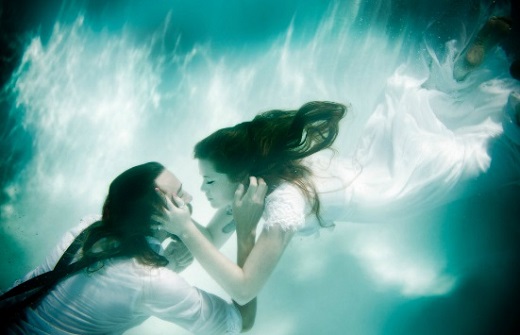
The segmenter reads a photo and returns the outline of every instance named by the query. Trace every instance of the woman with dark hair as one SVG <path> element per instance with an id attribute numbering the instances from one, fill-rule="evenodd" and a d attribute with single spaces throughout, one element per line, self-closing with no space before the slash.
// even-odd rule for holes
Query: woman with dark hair
<path id="1" fill-rule="evenodd" d="M 193 224 L 187 211 L 177 207 L 180 201 L 167 201 L 169 222 L 163 222 L 170 230 L 180 236 L 195 257 L 212 277 L 240 304 L 247 303 L 257 295 L 266 282 L 295 233 L 308 233 L 317 231 L 320 226 L 327 226 L 320 214 L 320 199 L 312 178 L 312 172 L 304 159 L 331 146 L 338 135 L 339 123 L 346 113 L 346 106 L 330 102 L 311 102 L 294 111 L 273 110 L 257 115 L 252 121 L 241 123 L 235 126 L 218 130 L 195 145 L 195 156 L 199 161 L 199 167 L 203 180 L 202 189 L 213 207 L 218 209 L 212 222 L 202 231 Z M 242 223 L 233 221 L 231 215 L 236 216 L 235 205 L 231 208 L 235 192 L 240 194 L 246 186 L 268 190 L 263 213 L 264 226 L 249 256 L 240 260 L 235 264 L 222 255 L 216 248 L 226 241 L 236 228 L 238 238 L 242 240 L 256 240 L 256 222 L 250 221 L 255 225 L 244 230 Z M 244 238 L 238 234 L 238 229 L 252 232 Z M 310 220 L 313 215 L 317 220 Z"/>
<path id="2" fill-rule="evenodd" d="M 2 309 L 3 325 L 10 324 L 7 328 L 8 334 L 120 334 L 153 316 L 175 323 L 193 332 L 217 334 L 237 333 L 252 326 L 253 310 L 238 308 L 216 296 L 189 285 L 178 273 L 191 263 L 193 258 L 183 243 L 174 235 L 165 230 L 155 218 L 161 216 L 164 203 L 163 194 L 168 198 L 175 197 L 187 204 L 192 200 L 191 195 L 182 189 L 182 183 L 159 163 L 152 162 L 130 168 L 113 180 L 100 217 L 83 220 L 79 226 L 67 233 L 59 245 L 44 263 L 24 277 L 19 284 L 2 296 L 5 305 Z M 242 247 L 241 252 L 247 254 L 248 250 Z"/>

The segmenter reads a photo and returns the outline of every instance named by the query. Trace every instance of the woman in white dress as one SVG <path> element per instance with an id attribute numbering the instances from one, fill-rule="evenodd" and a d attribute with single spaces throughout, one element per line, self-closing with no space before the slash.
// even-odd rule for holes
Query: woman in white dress
<path id="1" fill-rule="evenodd" d="M 167 200 L 169 221 L 164 222 L 166 228 L 179 235 L 199 262 L 236 302 L 243 304 L 250 302 L 260 291 L 275 268 L 286 247 L 295 233 L 309 233 L 317 231 L 319 227 L 330 225 L 320 216 L 320 199 L 309 168 L 304 162 L 304 158 L 330 147 L 336 138 L 339 130 L 339 123 L 346 113 L 346 106 L 330 102 L 309 102 L 299 109 L 290 111 L 274 110 L 257 115 L 252 121 L 238 124 L 233 127 L 221 129 L 199 142 L 195 148 L 195 156 L 199 161 L 199 170 L 203 178 L 202 189 L 212 206 L 218 209 L 212 222 L 203 231 L 191 222 L 188 210 L 179 208 L 181 199 Z M 247 228 L 248 236 L 241 236 L 240 230 L 244 230 L 240 223 L 236 223 L 237 237 L 241 240 L 256 240 L 256 244 L 247 258 L 238 259 L 236 264 L 229 260 L 215 248 L 227 240 L 235 229 L 234 221 L 217 219 L 231 215 L 241 203 L 244 188 L 266 190 L 265 208 L 263 212 L 264 225 L 257 240 L 255 226 Z M 257 201 L 263 200 L 258 196 Z"/>
<path id="2" fill-rule="evenodd" d="M 369 222 L 384 222 L 420 213 L 459 198 L 518 182 L 520 177 L 519 127 L 511 122 L 508 98 L 519 84 L 509 76 L 507 60 L 499 50 L 491 50 L 484 62 L 461 80 L 454 77 L 454 68 L 462 48 L 451 40 L 442 59 L 430 48 L 430 62 L 423 72 L 411 71 L 404 64 L 388 79 L 383 98 L 368 121 L 352 155 L 341 153 L 332 159 L 323 155 L 321 150 L 330 146 L 336 138 L 338 123 L 346 111 L 343 105 L 320 102 L 311 103 L 296 111 L 272 111 L 261 114 L 251 121 L 217 131 L 196 145 L 195 152 L 203 182 L 202 188 L 213 207 L 218 208 L 215 218 L 230 216 L 234 192 L 249 175 L 261 178 L 254 187 L 264 188 L 263 179 L 267 184 L 268 194 L 263 215 L 265 223 L 255 247 L 248 258 L 234 264 L 215 249 L 235 231 L 232 222 L 222 226 L 210 224 L 205 231 L 196 230 L 185 213 L 169 202 L 168 215 L 177 232 L 202 265 L 238 303 L 246 303 L 261 290 L 295 232 L 311 232 L 330 221 Z M 289 125 L 308 111 L 324 117 L 309 117 L 311 130 L 301 127 L 297 133 Z"/>

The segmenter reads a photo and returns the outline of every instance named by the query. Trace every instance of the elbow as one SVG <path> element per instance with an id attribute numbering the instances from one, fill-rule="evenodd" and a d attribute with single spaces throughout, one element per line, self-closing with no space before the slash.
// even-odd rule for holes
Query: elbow
<path id="1" fill-rule="evenodd" d="M 243 306 L 247 304 L 253 300 L 253 299 L 257 296 L 249 292 L 236 292 L 238 293 L 234 294 L 232 298 L 238 305 Z"/>
<path id="2" fill-rule="evenodd" d="M 232 290 L 228 291 L 228 293 L 234 301 L 238 304 L 242 306 L 247 304 L 254 299 L 255 299 L 259 292 L 246 281 L 240 281 L 235 284 Z"/>

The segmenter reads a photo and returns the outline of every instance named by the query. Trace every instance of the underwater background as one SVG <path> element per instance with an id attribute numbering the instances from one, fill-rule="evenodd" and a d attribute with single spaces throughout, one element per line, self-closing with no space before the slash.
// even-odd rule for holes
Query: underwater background
<path id="1" fill-rule="evenodd" d="M 48 1 L 4 0 L 0 8 L 2 54 L 0 110 L 0 246 L 0 291 L 9 288 L 13 282 L 38 265 L 66 231 L 88 214 L 99 213 L 111 179 L 127 168 L 148 161 L 158 161 L 174 171 L 194 197 L 194 217 L 204 223 L 213 213 L 199 189 L 201 181 L 192 154 L 194 144 L 212 131 L 252 118 L 256 113 L 271 109 L 294 109 L 311 100 L 333 100 L 351 106 L 336 144 L 339 157 L 350 157 L 358 152 L 366 127 L 387 92 L 388 80 L 404 68 L 414 78 L 431 76 L 432 64 L 447 68 L 452 53 L 462 51 L 490 15 L 509 15 L 512 6 L 508 1 L 419 0 L 286 1 L 220 0 L 210 1 L 136 0 Z M 486 146 L 491 162 L 469 178 L 455 177 L 448 188 L 441 179 L 415 192 L 414 199 L 426 199 L 438 190 L 445 192 L 428 206 L 419 201 L 412 214 L 400 203 L 390 215 L 376 215 L 369 220 L 348 219 L 316 237 L 295 238 L 258 299 L 259 304 L 256 324 L 249 334 L 297 335 L 318 334 L 514 334 L 518 327 L 520 229 L 518 138 L 513 128 L 505 146 Z M 507 52 L 498 47 L 481 70 L 491 88 L 503 88 L 495 109 L 506 113 L 508 92 L 518 90 L 518 83 L 509 77 Z M 153 318 L 127 334 L 189 334 L 184 329 Z M 227 296 L 196 263 L 183 273 L 189 282 L 220 295 Z M 234 241 L 229 241 L 223 250 L 230 257 L 234 257 Z M 471 123 L 502 118 L 498 112 Z M 498 127 L 492 137 L 499 142 L 504 135 Z M 438 168 L 451 171 L 449 166 L 441 164 Z"/>

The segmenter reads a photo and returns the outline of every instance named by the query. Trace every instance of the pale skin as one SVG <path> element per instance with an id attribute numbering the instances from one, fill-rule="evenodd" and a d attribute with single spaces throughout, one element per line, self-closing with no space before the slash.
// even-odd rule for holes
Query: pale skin
<path id="1" fill-rule="evenodd" d="M 173 239 L 167 246 L 164 252 L 164 256 L 168 259 L 169 263 L 167 267 L 176 272 L 181 272 L 192 263 L 193 257 L 191 253 L 182 242 Z M 156 178 L 155 183 L 158 189 L 165 195 L 171 198 L 174 195 L 178 196 L 183 201 L 188 204 L 193 200 L 191 194 L 184 190 L 180 181 L 174 174 L 167 170 L 165 170 Z M 163 240 L 162 232 L 157 230 L 157 233 L 159 240 Z"/>
<path id="2" fill-rule="evenodd" d="M 194 256 L 205 269 L 224 290 L 239 304 L 245 304 L 254 299 L 265 284 L 279 261 L 294 233 L 276 226 L 262 231 L 248 256 L 239 258 L 237 264 L 231 261 L 215 247 L 225 242 L 232 233 L 223 233 L 222 228 L 228 223 L 215 219 L 223 215 L 224 207 L 219 208 L 214 218 L 205 230 L 201 230 L 191 219 L 188 210 L 182 206 L 183 200 L 175 196 L 172 201 L 168 198 L 165 213 L 169 220 L 165 224 L 169 230 L 181 237 Z M 204 182 L 219 188 L 219 193 L 203 184 L 202 189 L 213 204 L 222 206 L 233 202 L 233 214 L 237 223 L 236 228 L 237 240 L 250 242 L 256 240 L 256 225 L 258 220 L 253 224 L 250 217 L 260 217 L 262 212 L 255 204 L 263 203 L 267 190 L 267 186 L 261 178 L 250 177 L 250 184 L 244 196 L 244 186 L 230 181 L 227 176 L 216 172 L 209 161 L 199 160 L 199 166 Z M 226 191 L 234 189 L 234 200 L 224 199 L 230 195 Z M 242 242 L 238 242 L 239 249 Z"/>
<path id="3" fill-rule="evenodd" d="M 236 198 L 237 201 L 233 215 L 235 221 L 244 228 L 240 229 L 241 234 L 237 236 L 237 261 L 240 265 L 246 258 L 247 259 L 255 244 L 255 240 L 254 236 L 251 232 L 256 226 L 261 216 L 265 195 L 265 191 L 249 188 L 246 192 L 243 187 L 236 190 Z M 185 205 L 191 203 L 192 197 L 187 191 L 183 190 L 181 182 L 170 171 L 164 170 L 155 181 L 157 191 L 164 196 L 168 209 L 167 214 L 171 213 L 170 210 L 174 206 L 172 200 L 181 208 L 176 208 L 190 219 L 190 208 Z M 208 225 L 208 229 L 196 223 L 191 224 L 207 242 L 207 236 L 215 236 L 217 243 L 221 245 L 230 237 L 225 238 L 219 237 L 212 231 L 214 227 L 220 227 L 229 221 L 229 215 L 224 215 L 217 213 Z M 234 301 L 240 311 L 243 321 L 243 326 L 242 331 L 247 331 L 253 326 L 256 313 L 256 299 L 251 299 L 249 303 L 245 304 L 238 304 Z M 165 229 L 171 233 L 178 235 L 176 225 L 167 217 L 160 217 L 154 216 L 153 219 L 157 222 L 163 224 Z M 179 261 L 184 265 L 192 255 L 179 256 Z M 245 231 L 249 228 L 249 232 Z"/>

